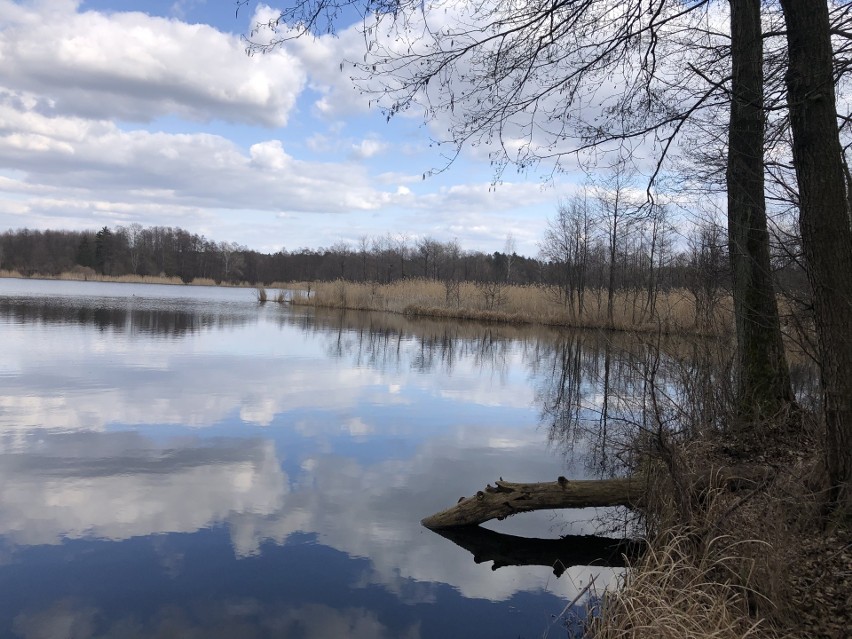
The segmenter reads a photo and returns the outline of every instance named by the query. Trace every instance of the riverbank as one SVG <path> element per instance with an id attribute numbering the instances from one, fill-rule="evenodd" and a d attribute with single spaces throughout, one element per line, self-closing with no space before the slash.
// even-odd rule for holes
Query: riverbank
<path id="1" fill-rule="evenodd" d="M 432 280 L 408 279 L 387 284 L 342 282 L 321 282 L 300 286 L 310 294 L 294 297 L 291 303 L 323 307 L 400 313 L 413 316 L 520 324 L 536 324 L 561 327 L 601 329 L 636 332 L 694 335 L 729 335 L 732 324 L 732 307 L 729 297 L 721 297 L 708 314 L 698 314 L 693 296 L 687 291 L 680 289 L 658 293 L 650 300 L 644 291 L 619 291 L 614 296 L 611 322 L 609 318 L 606 290 L 598 289 L 585 292 L 583 308 L 579 308 L 576 300 L 571 304 L 565 304 L 554 289 L 538 286 L 521 286 L 498 283 L 481 284 L 469 282 L 446 283 Z"/>
<path id="2" fill-rule="evenodd" d="M 849 513 L 835 513 L 826 517 L 822 440 L 815 419 L 806 417 L 806 428 L 794 434 L 778 428 L 770 442 L 737 442 L 721 434 L 669 449 L 649 488 L 653 500 L 645 514 L 649 533 L 647 551 L 629 569 L 621 588 L 604 594 L 587 630 L 594 639 L 639 638 L 646 639 L 739 639 L 745 637 L 768 639 L 842 639 L 852 625 L 852 532 Z M 700 496 L 691 495 L 684 480 L 688 473 L 743 464 L 772 469 L 768 479 L 747 489 L 730 492 L 720 490 Z"/>
<path id="3" fill-rule="evenodd" d="M 196 278 L 187 283 L 175 276 L 103 275 L 84 269 L 54 275 L 24 275 L 16 271 L 0 271 L 0 278 L 38 279 L 189 286 L 219 286 L 257 288 L 259 301 L 274 301 L 327 308 L 398 313 L 414 317 L 429 317 L 439 319 L 460 319 L 509 324 L 528 324 L 561 327 L 682 335 L 720 335 L 729 333 L 732 320 L 732 308 L 729 296 L 720 297 L 712 309 L 702 314 L 697 312 L 694 297 L 687 291 L 680 289 L 658 293 L 650 299 L 644 291 L 618 291 L 614 297 L 610 322 L 606 291 L 599 289 L 586 290 L 581 308 L 576 299 L 566 304 L 554 289 L 540 286 L 523 286 L 501 283 L 445 282 L 415 278 L 380 284 L 373 282 L 357 283 L 340 280 L 329 282 L 277 282 L 262 286 L 246 281 L 235 283 L 218 283 L 208 278 Z M 284 295 L 279 292 L 284 290 L 301 291 L 302 295 Z"/>

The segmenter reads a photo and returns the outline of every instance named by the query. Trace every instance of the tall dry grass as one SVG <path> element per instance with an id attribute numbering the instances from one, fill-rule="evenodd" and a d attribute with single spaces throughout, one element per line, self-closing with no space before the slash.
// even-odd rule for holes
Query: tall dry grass
<path id="1" fill-rule="evenodd" d="M 752 464 L 767 464 L 766 458 L 773 460 L 765 478 L 733 492 L 716 487 L 700 493 L 692 492 L 688 478 L 734 463 L 723 451 L 730 442 L 697 441 L 680 448 L 671 465 L 655 464 L 649 470 L 649 499 L 646 512 L 648 539 L 646 553 L 628 569 L 621 588 L 605 592 L 588 623 L 588 635 L 597 639 L 738 639 L 748 637 L 773 639 L 798 637 L 839 636 L 851 611 L 837 609 L 836 600 L 846 597 L 834 583 L 823 584 L 824 592 L 808 591 L 800 583 L 813 569 L 813 548 L 826 548 L 819 543 L 825 536 L 821 491 L 825 489 L 821 467 L 823 453 L 815 440 L 816 423 L 805 422 L 803 432 L 766 448 Z M 835 552 L 844 542 L 836 540 L 829 545 Z M 814 582 L 826 581 L 827 571 Z"/>
<path id="2" fill-rule="evenodd" d="M 490 287 L 469 282 L 459 282 L 456 287 L 438 281 L 421 279 L 406 279 L 387 284 L 346 282 L 342 281 L 313 283 L 313 295 L 294 298 L 294 303 L 325 307 L 392 312 L 423 316 L 586 328 L 601 328 L 637 332 L 661 332 L 667 334 L 718 334 L 728 332 L 731 325 L 731 305 L 724 299 L 709 324 L 697 316 L 693 299 L 686 291 L 676 290 L 658 294 L 654 315 L 645 311 L 646 301 L 644 293 L 620 292 L 615 296 L 612 322 L 608 321 L 606 293 L 601 290 L 588 291 L 582 312 L 559 301 L 550 289 L 539 286 L 498 285 Z"/>
<path id="3" fill-rule="evenodd" d="M 751 561 L 741 553 L 740 542 L 726 537 L 712 538 L 699 550 L 690 534 L 671 535 L 663 542 L 651 543 L 638 563 L 628 570 L 621 588 L 614 589 L 603 596 L 599 613 L 591 619 L 588 634 L 596 639 L 739 639 L 776 636 L 763 621 L 750 616 L 750 600 L 760 596 L 738 572 Z"/>

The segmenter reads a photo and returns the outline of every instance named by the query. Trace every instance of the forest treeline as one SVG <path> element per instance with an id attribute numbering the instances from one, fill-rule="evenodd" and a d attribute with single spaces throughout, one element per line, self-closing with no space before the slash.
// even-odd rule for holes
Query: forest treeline
<path id="1" fill-rule="evenodd" d="M 387 283 L 414 277 L 450 282 L 491 282 L 547 286 L 567 305 L 582 311 L 586 290 L 639 291 L 650 307 L 658 293 L 678 288 L 690 291 L 697 306 L 709 311 L 730 288 L 730 270 L 725 229 L 712 221 L 695 225 L 685 239 L 666 218 L 664 209 L 632 218 L 606 219 L 578 200 L 565 202 L 549 222 L 537 257 L 518 256 L 509 237 L 505 250 L 491 253 L 463 249 L 457 241 L 442 242 L 428 237 L 411 241 L 400 235 L 361 237 L 355 245 L 339 241 L 332 247 L 263 253 L 232 242 L 217 242 L 179 228 L 135 224 L 91 231 L 13 229 L 0 234 L 0 270 L 17 272 L 25 276 L 57 276 L 61 274 L 120 276 L 128 275 L 178 277 L 187 284 L 199 278 L 225 284 L 339 280 Z M 774 263 L 779 285 L 799 291 L 806 281 L 796 261 L 794 237 L 788 244 L 778 243 Z"/>

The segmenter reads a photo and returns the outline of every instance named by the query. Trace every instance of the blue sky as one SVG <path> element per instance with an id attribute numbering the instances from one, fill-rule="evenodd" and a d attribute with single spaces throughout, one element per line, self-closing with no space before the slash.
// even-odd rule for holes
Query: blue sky
<path id="1" fill-rule="evenodd" d="M 360 39 L 355 29 L 344 29 L 338 38 L 304 39 L 262 56 L 247 57 L 239 35 L 249 30 L 257 14 L 271 9 L 250 5 L 236 17 L 232 0 L 150 0 L 145 2 L 54 0 L 0 0 L 0 228 L 79 229 L 132 224 L 179 226 L 217 241 L 234 241 L 262 251 L 327 246 L 343 241 L 355 245 L 361 236 L 402 235 L 411 243 L 427 235 L 443 241 L 457 238 L 464 249 L 502 250 L 510 233 L 520 254 L 535 255 L 549 215 L 575 188 L 569 176 L 544 187 L 538 175 L 520 176 L 510 169 L 499 186 L 492 188 L 493 169 L 481 153 L 466 153 L 447 171 L 424 180 L 422 174 L 443 163 L 437 149 L 430 146 L 430 128 L 417 116 L 401 116 L 389 122 L 356 90 L 339 63 L 357 54 Z"/>

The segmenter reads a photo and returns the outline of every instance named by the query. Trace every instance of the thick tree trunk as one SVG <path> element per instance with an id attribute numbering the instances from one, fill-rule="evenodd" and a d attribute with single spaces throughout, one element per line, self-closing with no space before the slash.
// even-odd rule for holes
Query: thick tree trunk
<path id="1" fill-rule="evenodd" d="M 786 78 L 793 143 L 794 160 L 799 188 L 800 226 L 804 251 L 813 292 L 813 305 L 818 338 L 827 441 L 827 459 L 832 491 L 832 500 L 838 505 L 852 506 L 852 234 L 844 174 L 844 165 L 836 115 L 836 100 L 832 72 L 832 54 L 827 3 L 823 0 L 781 0 L 787 27 L 789 66 Z"/>
<path id="2" fill-rule="evenodd" d="M 556 482 L 528 483 L 517 483 L 501 480 L 468 498 L 462 498 L 452 507 L 425 518 L 421 522 L 425 527 L 434 530 L 464 526 L 475 526 L 493 519 L 502 519 L 518 513 L 552 509 L 619 506 L 640 507 L 646 501 L 647 483 L 643 478 L 622 478 L 598 480 L 570 480 L 560 477 Z M 729 490 L 755 487 L 773 475 L 771 469 L 760 467 L 709 468 L 706 473 L 687 478 L 692 495 L 699 496 L 712 487 L 724 487 Z"/>
<path id="3" fill-rule="evenodd" d="M 749 421 L 775 417 L 794 401 L 783 347 L 777 304 L 771 279 L 764 185 L 764 166 L 763 157 L 765 130 L 763 106 L 763 63 L 760 0 L 730 0 L 731 12 L 732 97 L 730 118 L 728 164 L 726 173 L 728 197 L 728 230 L 739 363 L 738 409 L 741 417 Z"/>

